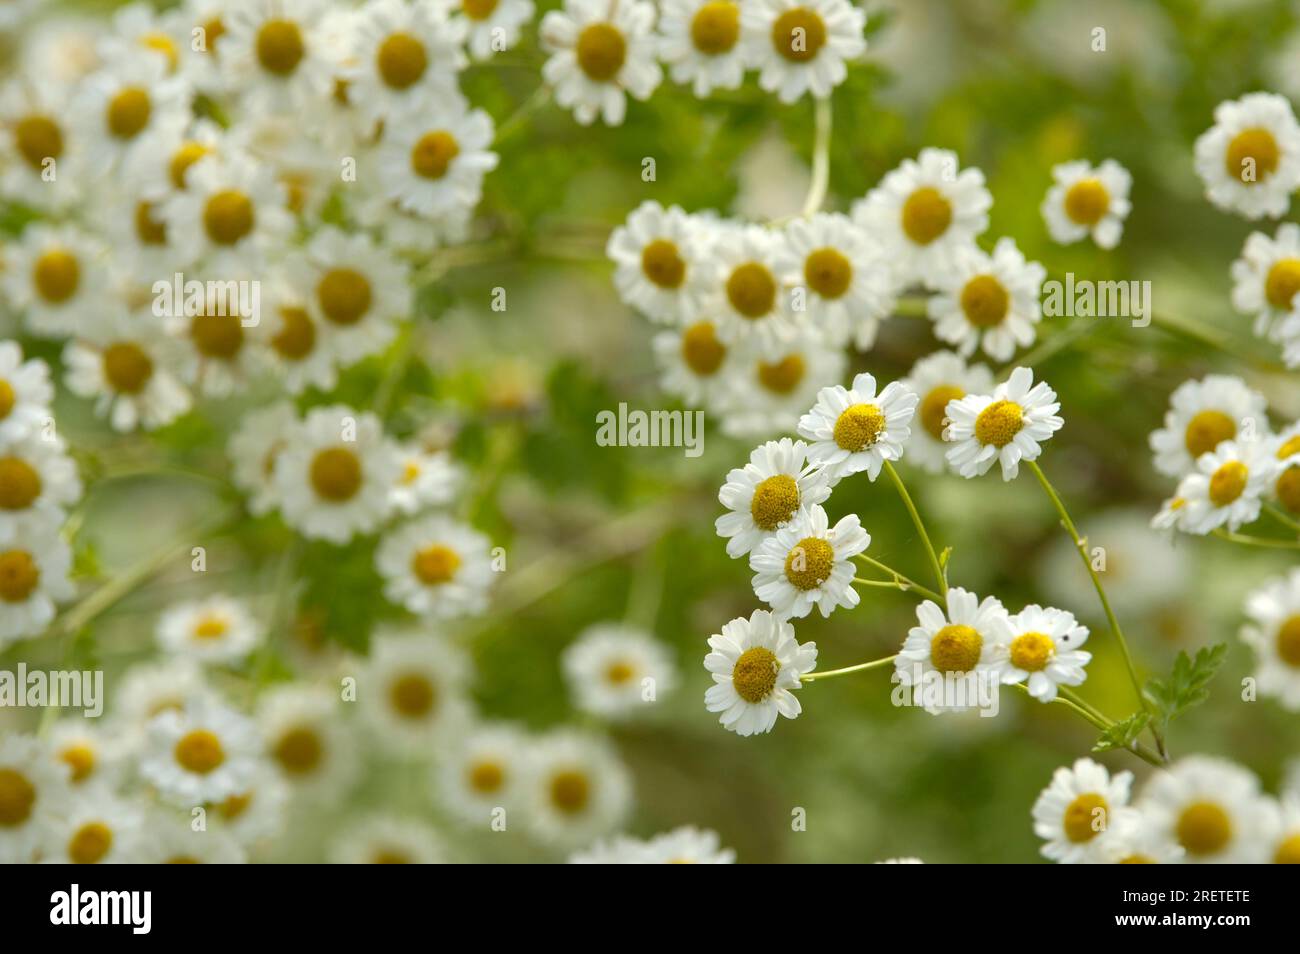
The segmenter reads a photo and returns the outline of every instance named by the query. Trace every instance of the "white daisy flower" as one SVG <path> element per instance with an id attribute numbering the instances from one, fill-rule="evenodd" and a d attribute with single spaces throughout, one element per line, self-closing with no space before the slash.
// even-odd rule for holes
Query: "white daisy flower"
<path id="1" fill-rule="evenodd" d="M 251 847 L 274 840 L 284 831 L 286 810 L 290 794 L 288 787 L 269 766 L 259 763 L 252 782 L 246 789 L 208 807 L 209 817 L 215 819 L 215 827 L 232 838 L 242 846 Z"/>
<path id="2" fill-rule="evenodd" d="M 688 407 L 697 408 L 703 405 L 715 405 L 724 397 L 734 375 L 735 352 L 718 339 L 715 324 L 707 319 L 688 323 L 680 329 L 667 330 L 657 333 L 651 343 L 661 372 L 661 385 L 665 391 L 681 399 Z"/>
<path id="3" fill-rule="evenodd" d="M 645 713 L 647 706 L 657 702 L 677 686 L 676 664 L 667 648 L 648 634 L 636 628 L 614 623 L 603 623 L 588 627 L 561 654 L 561 664 L 575 709 L 609 719 L 623 719 Z"/>
<path id="4" fill-rule="evenodd" d="M 525 789 L 528 799 L 526 816 L 534 834 L 544 842 L 561 845 L 586 843 L 618 827 L 629 812 L 632 800 L 631 782 L 627 770 L 610 744 L 600 737 L 568 729 L 550 732 L 536 739 L 531 746 Z"/>
<path id="5" fill-rule="evenodd" d="M 1269 850 L 1268 859 L 1274 864 L 1300 864 L 1300 793 L 1284 793 L 1276 804 L 1270 804 L 1264 825 L 1264 840 Z"/>
<path id="6" fill-rule="evenodd" d="M 1286 510 L 1293 514 L 1300 514 L 1300 420 L 1289 425 L 1270 439 L 1268 443 L 1278 463 L 1276 478 L 1272 488 L 1272 493 Z"/>
<path id="7" fill-rule="evenodd" d="M 87 157 L 94 156 L 96 169 L 102 178 L 132 166 L 162 141 L 184 127 L 190 119 L 191 90 L 183 79 L 169 75 L 164 59 L 156 56 L 125 56 L 117 59 L 82 83 L 72 105 L 73 127 L 82 138 Z"/>
<path id="8" fill-rule="evenodd" d="M 555 100 L 561 107 L 573 110 L 576 121 L 588 126 L 599 116 L 606 125 L 622 125 L 626 110 L 625 94 L 646 101 L 662 80 L 662 70 L 655 58 L 656 48 L 652 31 L 656 13 L 654 5 L 643 0 L 629 0 L 612 6 L 604 0 L 565 0 L 562 10 L 547 11 L 540 24 L 540 41 L 543 49 L 551 55 L 542 68 L 542 77 L 555 91 Z"/>
<path id="9" fill-rule="evenodd" d="M 374 814 L 354 824 L 339 837 L 331 848 L 331 861 L 336 864 L 437 864 L 443 862 L 443 849 L 434 831 L 424 821 L 385 814 Z"/>
<path id="10" fill-rule="evenodd" d="M 392 489 L 393 508 L 400 514 L 413 515 L 429 508 L 450 505 L 457 499 L 465 483 L 465 471 L 444 451 L 428 451 L 414 443 L 400 447 L 403 465 L 402 473 Z"/>
<path id="11" fill-rule="evenodd" d="M 1255 683 L 1260 695 L 1276 698 L 1283 707 L 1291 711 L 1300 711 L 1300 570 L 1292 570 L 1287 576 L 1270 580 L 1247 596 L 1245 603 L 1245 613 L 1250 622 L 1241 628 L 1240 638 L 1256 653 Z"/>
<path id="12" fill-rule="evenodd" d="M 1114 813 L 1104 837 L 1098 837 L 1093 843 L 1094 848 L 1087 860 L 1092 863 L 1111 864 L 1176 864 L 1183 860 L 1185 853 L 1182 847 L 1152 826 L 1144 813 L 1139 810 L 1122 809 Z"/>
<path id="13" fill-rule="evenodd" d="M 892 273 L 882 258 L 880 250 L 866 233 L 845 216 L 837 213 L 817 213 L 809 219 L 795 219 L 787 225 L 779 265 L 784 283 L 793 287 L 792 307 L 796 314 L 806 312 L 811 322 L 830 343 L 841 346 L 852 338 L 857 349 L 865 351 L 873 347 L 880 322 L 890 314 L 897 299 Z"/>
<path id="14" fill-rule="evenodd" d="M 35 510 L 16 518 L 0 519 L 0 649 L 15 640 L 42 635 L 54 618 L 57 604 L 69 601 L 77 592 L 69 579 L 72 563 L 72 552 L 59 531 L 60 514 Z M 0 458 L 0 480 L 4 475 L 4 460 Z"/>
<path id="15" fill-rule="evenodd" d="M 358 412 L 343 404 L 313 408 L 298 427 L 284 434 L 286 443 L 275 455 L 273 477 L 274 497 L 286 522 L 306 537 L 322 539 L 338 544 L 347 543 L 354 535 L 374 532 L 392 511 L 391 488 L 401 474 L 401 458 L 397 446 L 383 433 L 381 421 L 371 413 Z"/>
<path id="16" fill-rule="evenodd" d="M 497 166 L 500 157 L 490 149 L 494 138 L 494 123 L 484 110 L 469 110 L 461 101 L 445 100 L 432 109 L 424 105 L 390 116 L 384 127 L 384 136 L 377 150 L 375 174 L 383 196 L 402 210 L 425 219 L 450 221 L 469 214 L 480 202 L 484 177 Z"/>
<path id="17" fill-rule="evenodd" d="M 45 746 L 34 736 L 8 732 L 0 737 L 0 864 L 25 864 L 33 862 L 39 848 L 45 843 L 71 805 L 67 768 L 51 759 Z"/>
<path id="18" fill-rule="evenodd" d="M 167 711 L 182 711 L 193 704 L 213 702 L 217 698 L 206 681 L 203 669 L 194 661 L 187 658 L 174 658 L 158 663 L 145 663 L 132 666 L 122 678 L 119 689 L 114 695 L 113 727 L 126 748 L 133 749 L 146 737 L 149 725 L 156 716 Z"/>
<path id="19" fill-rule="evenodd" d="M 65 864 L 133 864 L 145 814 L 138 806 L 106 792 L 96 792 L 93 796 L 75 800 L 69 811 L 50 827 L 41 855 L 42 862 Z"/>
<path id="20" fill-rule="evenodd" d="M 291 394 L 299 394 L 311 387 L 327 392 L 333 390 L 338 380 L 337 357 L 329 344 L 327 330 L 308 308 L 306 296 L 282 280 L 272 281 L 268 294 L 263 295 L 264 320 L 260 321 L 254 334 L 258 334 L 274 357 L 275 368 L 283 375 L 284 388 Z M 265 282 L 262 290 L 268 291 Z"/>
<path id="21" fill-rule="evenodd" d="M 200 118 L 185 126 L 169 131 L 166 136 L 159 136 L 147 153 L 143 154 L 123 171 L 130 186 L 145 198 L 160 200 L 175 192 L 184 191 L 188 185 L 190 171 L 200 160 L 211 156 L 219 161 L 235 154 L 225 130 L 212 120 Z"/>
<path id="22" fill-rule="evenodd" d="M 1184 532 L 1203 535 L 1226 524 L 1229 532 L 1257 519 L 1262 505 L 1262 496 L 1271 487 L 1280 466 L 1263 441 L 1227 441 L 1198 459 L 1195 471 L 1182 478 L 1174 494 L 1185 503 L 1179 509 L 1177 525 Z"/>
<path id="23" fill-rule="evenodd" d="M 711 651 L 705 656 L 704 667 L 711 673 L 714 683 L 704 695 L 707 711 L 721 713 L 719 722 L 742 737 L 770 732 L 780 715 L 793 720 L 802 712 L 801 704 L 791 690 L 801 688 L 801 677 L 813 670 L 817 660 L 817 648 L 814 642 L 798 643 L 791 623 L 764 610 L 755 610 L 749 618 L 739 617 L 724 625 L 720 633 L 709 636 L 708 643 Z"/>
<path id="24" fill-rule="evenodd" d="M 1167 476 L 1180 477 L 1191 472 L 1202 455 L 1217 448 L 1223 442 L 1237 439 L 1239 435 L 1264 434 L 1268 429 L 1266 402 L 1262 394 L 1249 388 L 1239 377 L 1211 374 L 1198 381 L 1187 380 L 1172 393 L 1162 428 L 1152 433 L 1149 439 L 1156 469 Z"/>
<path id="25" fill-rule="evenodd" d="M 356 13 L 349 26 L 350 54 L 343 74 L 348 84 L 348 97 L 367 118 L 381 121 L 399 110 L 427 106 L 430 101 L 458 97 L 457 74 L 468 63 L 461 45 L 466 33 L 464 20 L 448 20 L 442 7 L 434 3 L 408 3 L 403 0 L 369 0 Z"/>
<path id="26" fill-rule="evenodd" d="M 0 188 L 0 195 L 46 211 L 62 211 L 73 205 L 89 184 L 85 152 L 78 148 L 81 139 L 70 109 L 68 87 L 50 80 L 46 73 L 21 73 L 0 87 Z"/>
<path id="27" fill-rule="evenodd" d="M 644 863 L 653 864 L 731 864 L 735 862 L 735 850 L 721 847 L 721 839 L 715 831 L 685 825 L 655 836 L 645 843 L 646 859 Z"/>
<path id="28" fill-rule="evenodd" d="M 651 320 L 671 324 L 683 323 L 696 317 L 712 285 L 714 267 L 710 258 L 709 229 L 674 205 L 666 209 L 657 202 L 648 199 L 630 213 L 625 224 L 614 229 L 607 243 L 606 254 L 615 264 L 614 283 L 621 299 Z"/>
<path id="29" fill-rule="evenodd" d="M 54 392 L 49 377 L 49 366 L 40 359 L 24 360 L 21 346 L 15 341 L 0 341 L 0 444 L 15 440 L 46 427 L 51 418 L 49 407 Z"/>
<path id="30" fill-rule="evenodd" d="M 277 777 L 295 795 L 323 804 L 336 802 L 348 793 L 360 776 L 363 766 L 362 755 L 351 725 L 343 720 L 342 705 L 336 692 L 328 687 L 291 683 L 268 693 L 259 704 L 257 721 L 267 758 Z"/>
<path id="31" fill-rule="evenodd" d="M 1000 646 L 1010 641 L 1009 615 L 1000 601 L 991 595 L 983 599 L 957 586 L 947 590 L 947 613 L 932 601 L 926 600 L 917 607 L 918 625 L 910 629 L 895 662 L 896 678 L 902 686 L 914 687 L 914 694 L 920 702 L 925 695 L 926 709 L 932 713 L 955 711 L 959 708 L 955 699 L 936 700 L 928 698 L 926 680 L 929 673 L 935 672 L 944 677 L 961 677 L 968 673 L 986 674 L 995 681 L 994 666 L 998 658 Z"/>
<path id="32" fill-rule="evenodd" d="M 797 339 L 797 328 L 789 297 L 781 284 L 781 268 L 784 240 L 782 235 L 762 226 L 750 225 L 724 229 L 712 245 L 712 257 L 717 266 L 712 283 L 713 289 L 704 302 L 704 311 L 715 319 L 718 337 L 730 346 L 750 345 L 769 359 L 778 359 Z"/>
<path id="33" fill-rule="evenodd" d="M 814 503 L 808 511 L 799 513 L 783 527 L 755 547 L 750 556 L 750 567 L 755 573 L 752 582 L 756 595 L 769 604 L 777 617 L 782 619 L 806 617 L 815 605 L 825 618 L 838 606 L 855 607 L 861 598 L 851 585 L 856 572 L 852 558 L 867 549 L 871 537 L 861 526 L 856 514 L 848 514 L 830 528 L 825 509 Z"/>
<path id="34" fill-rule="evenodd" d="M 159 619 L 155 635 L 160 649 L 170 653 L 189 656 L 203 663 L 234 664 L 244 661 L 262 639 L 262 628 L 242 601 L 219 593 L 199 600 L 182 603 L 166 610 Z"/>
<path id="35" fill-rule="evenodd" d="M 916 160 L 908 159 L 884 177 L 879 185 L 853 206 L 853 220 L 882 244 L 886 260 L 892 263 L 902 283 L 920 282 L 929 285 L 951 267 L 958 251 L 970 246 L 987 227 L 992 200 L 980 169 L 960 169 L 957 155 L 949 150 L 924 148 Z"/>
<path id="36" fill-rule="evenodd" d="M 280 505 L 274 478 L 276 461 L 280 452 L 287 446 L 299 424 L 297 412 L 293 405 L 285 400 L 245 413 L 229 442 L 227 452 L 232 461 L 232 476 L 235 484 L 249 495 L 247 507 L 254 516 L 263 516 Z"/>
<path id="37" fill-rule="evenodd" d="M 285 263 L 286 274 L 295 287 L 306 297 L 309 314 L 341 365 L 350 366 L 365 357 L 379 352 L 394 339 L 397 322 L 409 314 L 411 297 L 406 268 L 386 249 L 379 246 L 363 233 L 348 234 L 337 228 L 327 227 L 317 233 L 304 253 Z"/>
<path id="38" fill-rule="evenodd" d="M 495 53 L 510 49 L 518 43 L 524 26 L 532 21 L 535 12 L 532 0 L 442 0 L 454 21 L 462 21 L 467 29 L 466 46 L 475 60 L 487 60 Z"/>
<path id="39" fill-rule="evenodd" d="M 93 326 L 97 316 L 104 311 L 108 279 L 104 265 L 104 249 L 99 242 L 74 226 L 57 226 L 34 224 L 26 228 L 18 241 L 6 247 L 4 272 L 0 277 L 9 306 L 25 314 L 26 327 L 33 335 L 44 337 L 62 337 Z"/>
<path id="40" fill-rule="evenodd" d="M 164 798 L 179 807 L 192 807 L 219 801 L 245 790 L 254 777 L 261 747 L 254 724 L 244 716 L 218 703 L 199 698 L 190 700 L 183 710 L 169 709 L 162 711 L 148 723 L 146 741 L 140 758 L 139 771 L 144 780 L 155 787 Z"/>
<path id="41" fill-rule="evenodd" d="M 128 314 L 124 310 L 114 312 L 86 337 L 68 342 L 63 353 L 65 387 L 77 395 L 94 400 L 94 412 L 97 417 L 107 418 L 115 431 L 129 432 L 139 428 L 151 430 L 164 426 L 188 411 L 192 405 L 191 395 L 171 372 L 169 340 L 162 335 L 160 323 L 146 313 Z"/>
<path id="42" fill-rule="evenodd" d="M 715 526 L 718 535 L 728 539 L 727 552 L 733 559 L 746 554 L 798 516 L 807 514 L 813 505 L 824 503 L 831 493 L 824 471 L 814 470 L 807 460 L 808 447 L 804 442 L 783 438 L 778 441 L 770 441 L 754 449 L 745 467 L 731 470 L 719 493 L 719 500 L 730 512 L 716 519 Z"/>
<path id="43" fill-rule="evenodd" d="M 224 92 L 226 81 L 222 70 L 219 50 L 221 38 L 226 34 L 225 17 L 231 12 L 228 0 L 185 0 L 181 8 L 181 33 L 188 38 L 181 51 L 181 72 L 197 90 L 214 96 Z"/>
<path id="44" fill-rule="evenodd" d="M 488 827 L 497 810 L 514 808 L 519 797 L 521 783 L 526 771 L 528 740 L 524 734 L 506 725 L 487 725 L 477 727 L 456 741 L 450 752 L 441 757 L 435 767 L 437 786 L 447 807 L 469 825 Z"/>
<path id="45" fill-rule="evenodd" d="M 370 657 L 358 681 L 358 694 L 362 715 L 383 747 L 401 754 L 429 753 L 459 737 L 471 720 L 472 711 L 464 693 L 471 669 L 464 653 L 443 638 L 420 632 L 382 627 L 372 637 Z"/>
<path id="46" fill-rule="evenodd" d="M 741 85 L 748 62 L 748 56 L 741 38 L 741 4 L 736 0 L 662 0 L 657 27 L 659 57 L 668 65 L 672 81 L 681 84 L 691 84 L 695 97 L 706 98 L 713 89 L 736 89 Z"/>
<path id="47" fill-rule="evenodd" d="M 1214 125 L 1197 139 L 1194 149 L 1196 170 L 1205 186 L 1207 199 L 1223 211 L 1237 212 L 1251 220 L 1266 216 L 1276 218 L 1286 213 L 1290 204 L 1290 195 L 1300 183 L 1300 129 L 1287 99 L 1276 94 L 1250 93 L 1236 100 L 1219 103 L 1214 112 Z"/>
<path id="48" fill-rule="evenodd" d="M 375 553 L 375 566 L 385 581 L 384 592 L 387 599 L 420 616 L 436 619 L 447 619 L 481 613 L 487 606 L 487 592 L 491 585 L 494 572 L 490 541 L 471 527 L 447 516 L 432 514 L 398 526 L 383 537 Z"/>
<path id="49" fill-rule="evenodd" d="M 238 842 L 228 833 L 215 824 L 198 831 L 192 829 L 190 816 L 179 817 L 161 812 L 155 812 L 146 818 L 137 850 L 137 862 L 145 864 L 243 864 L 248 860 Z"/>
<path id="50" fill-rule="evenodd" d="M 865 372 L 855 376 L 851 390 L 837 384 L 821 389 L 811 410 L 799 420 L 798 433 L 811 442 L 807 451 L 809 463 L 821 471 L 832 486 L 844 477 L 864 471 L 873 482 L 886 462 L 900 459 L 911 432 L 910 424 L 920 397 L 897 382 L 890 382 L 877 395 L 875 377 Z"/>
<path id="51" fill-rule="evenodd" d="M 1044 199 L 1040 210 L 1052 240 L 1062 244 L 1071 244 L 1089 236 L 1101 249 L 1112 249 L 1118 245 L 1131 205 L 1129 198 L 1132 177 L 1126 169 L 1113 160 L 1107 159 L 1095 167 L 1081 159 L 1057 165 L 1052 170 L 1053 183 Z"/>
<path id="52" fill-rule="evenodd" d="M 323 7 L 321 0 L 247 0 L 223 13 L 219 61 L 230 89 L 242 94 L 250 111 L 284 113 L 300 108 L 308 108 L 331 93 L 336 58 L 321 28 Z"/>
<path id="53" fill-rule="evenodd" d="M 182 381 L 206 397 L 225 398 L 240 392 L 272 368 L 267 345 L 251 331 L 259 317 L 252 312 L 252 299 L 239 294 L 234 281 L 218 280 L 205 284 L 203 292 L 163 312 L 162 320 L 175 354 L 170 363 Z"/>
<path id="54" fill-rule="evenodd" d="M 945 453 L 949 464 L 964 477 L 971 478 L 986 473 L 996 461 L 1000 463 L 1004 482 L 1017 476 L 1019 461 L 1035 461 L 1041 453 L 1041 443 L 1050 438 L 1065 423 L 1056 413 L 1060 407 L 1054 391 L 1044 382 L 1033 385 L 1033 371 L 1027 368 L 1016 368 L 1007 381 L 997 385 L 991 395 L 971 395 L 950 401 L 945 410 L 950 422 L 943 438 L 954 446 Z"/>
<path id="55" fill-rule="evenodd" d="M 0 531 L 15 533 L 14 525 L 34 516 L 41 517 L 56 516 L 81 498 L 82 488 L 75 463 L 68 454 L 61 438 L 38 433 L 0 445 Z"/>
<path id="56" fill-rule="evenodd" d="M 1006 362 L 1010 359 L 1018 347 L 1027 347 L 1035 341 L 1036 327 L 1042 317 L 1040 301 L 1041 289 L 1047 273 L 1041 263 L 1027 262 L 1012 238 L 1001 238 L 990 256 L 973 246 L 955 257 L 953 267 L 939 275 L 933 283 L 938 293 L 929 299 L 927 306 L 936 338 L 954 346 L 963 357 L 968 357 L 979 347 L 994 360 Z"/>
<path id="57" fill-rule="evenodd" d="M 144 2 L 133 2 L 117 10 L 111 19 L 111 32 L 100 40 L 101 56 L 105 62 L 118 62 L 142 56 L 157 58 L 168 75 L 175 75 L 181 68 L 183 46 L 189 40 L 184 30 L 183 18 L 177 15 L 177 11 L 159 12 Z"/>
<path id="58" fill-rule="evenodd" d="M 1091 653 L 1078 649 L 1088 640 L 1089 628 L 1078 623 L 1072 613 L 1063 610 L 1031 604 L 1009 618 L 1009 640 L 999 645 L 992 667 L 1004 685 L 1027 681 L 1028 694 L 1046 704 L 1056 699 L 1059 686 L 1079 686 L 1086 680 L 1085 667 L 1092 657 Z"/>
<path id="59" fill-rule="evenodd" d="M 1232 305 L 1239 313 L 1255 316 L 1255 334 L 1278 340 L 1277 335 L 1286 319 L 1295 313 L 1293 298 L 1300 289 L 1300 227 L 1293 223 L 1282 223 L 1272 238 L 1261 232 L 1253 232 L 1246 240 L 1241 256 L 1230 266 L 1233 283 Z"/>
<path id="60" fill-rule="evenodd" d="M 128 754 L 128 745 L 113 730 L 100 728 L 100 721 L 77 717 L 59 719 L 50 731 L 48 743 L 51 757 L 68 769 L 70 783 L 73 787 L 100 790 L 113 788 L 124 766 L 124 756 Z"/>
<path id="61" fill-rule="evenodd" d="M 1126 771 L 1111 775 L 1105 767 L 1088 758 L 1080 758 L 1069 768 L 1056 768 L 1050 784 L 1040 795 L 1032 809 L 1035 834 L 1047 842 L 1040 849 L 1045 857 L 1061 863 L 1083 863 L 1098 860 L 1097 852 L 1121 826 L 1136 816 L 1129 803 L 1133 773 Z"/>
<path id="62" fill-rule="evenodd" d="M 1153 831 L 1184 848 L 1186 863 L 1255 863 L 1263 861 L 1267 846 L 1263 838 L 1268 801 L 1260 794 L 1258 780 L 1251 772 L 1225 759 L 1198 755 L 1185 758 L 1153 776 L 1145 785 L 1138 803 Z"/>
<path id="63" fill-rule="evenodd" d="M 790 103 L 809 92 L 816 98 L 825 98 L 847 77 L 846 61 L 859 59 L 865 52 L 866 13 L 848 0 L 755 0 L 744 5 L 741 13 L 745 36 L 744 41 L 751 63 L 760 70 L 759 86 L 766 91 L 776 93 L 782 102 Z"/>
<path id="64" fill-rule="evenodd" d="M 916 362 L 906 378 L 901 379 L 900 383 L 919 397 L 916 414 L 921 426 L 913 429 L 906 450 L 907 460 L 931 473 L 942 473 L 946 467 L 945 454 L 949 448 L 944 438 L 944 431 L 950 422 L 947 416 L 947 406 L 950 401 L 963 398 L 969 394 L 989 393 L 994 385 L 993 373 L 983 364 L 968 365 L 962 357 L 951 351 L 937 351 Z"/>

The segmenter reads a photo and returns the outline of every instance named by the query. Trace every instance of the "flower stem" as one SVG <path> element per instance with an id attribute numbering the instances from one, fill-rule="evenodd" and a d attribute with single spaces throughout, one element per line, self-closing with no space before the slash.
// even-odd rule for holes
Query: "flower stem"
<path id="1" fill-rule="evenodd" d="M 1224 540 L 1242 545 L 1278 549 L 1300 549 L 1300 540 L 1294 540 L 1267 538 L 1259 537 L 1227 531 L 1222 528 L 1217 528 L 1212 531 L 1214 535 Z"/>
<path id="2" fill-rule="evenodd" d="M 1092 581 L 1114 637 L 1119 647 L 1135 692 L 1142 707 L 1149 712 L 1149 705 L 1143 693 L 1140 681 L 1128 646 L 1119 623 L 1112 609 L 1100 578 L 1086 552 L 1085 544 L 1059 496 L 1043 471 L 1036 461 L 1026 461 L 1055 507 L 1064 527 L 1071 537 L 1078 553 Z M 1163 740 L 1153 724 L 1150 728 L 1162 758 L 1166 754 Z"/>
<path id="3" fill-rule="evenodd" d="M 913 590 L 941 605 L 946 606 L 946 598 L 924 587 L 887 565 L 864 554 L 859 554 L 855 557 L 893 577 L 893 585 L 902 590 Z"/>
<path id="4" fill-rule="evenodd" d="M 1279 522 L 1291 529 L 1300 532 L 1300 523 L 1274 504 L 1266 502 L 1263 507 Z"/>
<path id="5" fill-rule="evenodd" d="M 495 131 L 494 144 L 498 146 L 520 130 L 531 115 L 548 101 L 550 94 L 549 89 L 544 85 L 538 87 L 530 97 L 500 122 Z"/>
<path id="6" fill-rule="evenodd" d="M 1059 693 L 1053 702 L 1064 706 L 1079 715 L 1096 728 L 1104 732 L 1110 728 L 1114 723 L 1077 696 L 1063 687 L 1058 688 Z M 1167 760 L 1151 749 L 1135 742 L 1132 748 L 1125 749 L 1155 767 L 1164 767 Z M 1016 687 L 1028 695 L 1028 688 L 1022 683 L 1014 683 Z"/>
<path id="7" fill-rule="evenodd" d="M 895 655 L 839 669 L 822 671 L 814 671 L 800 677 L 800 682 L 804 683 L 822 679 L 829 678 L 882 667 L 892 664 L 897 657 L 897 653 Z"/>
<path id="8" fill-rule="evenodd" d="M 946 600 L 947 588 L 946 576 L 935 549 L 917 509 L 901 478 L 890 461 L 885 461 L 883 466 L 896 487 L 925 547 L 940 592 Z"/>
<path id="9" fill-rule="evenodd" d="M 801 213 L 803 217 L 810 217 L 820 209 L 825 199 L 829 182 L 829 150 L 832 126 L 832 112 L 831 101 L 829 97 L 815 99 L 814 114 L 815 129 L 812 162 L 812 174 L 809 187 Z"/>

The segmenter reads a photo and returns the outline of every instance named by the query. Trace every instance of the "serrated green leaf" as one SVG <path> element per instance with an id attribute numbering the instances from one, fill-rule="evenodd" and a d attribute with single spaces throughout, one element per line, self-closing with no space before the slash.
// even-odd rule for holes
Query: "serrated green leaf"
<path id="1" fill-rule="evenodd" d="M 1155 721 L 1162 733 L 1169 723 L 1190 708 L 1205 701 L 1209 695 L 1208 684 L 1222 664 L 1227 651 L 1227 643 L 1222 643 L 1199 650 L 1193 659 L 1184 651 L 1179 653 L 1170 676 L 1167 680 L 1149 679 L 1143 693 L 1156 710 Z"/>
<path id="2" fill-rule="evenodd" d="M 1118 749 L 1129 749 L 1150 722 L 1150 714 L 1146 712 L 1137 712 L 1113 725 L 1102 734 L 1094 745 L 1092 751 L 1097 753 Z"/>

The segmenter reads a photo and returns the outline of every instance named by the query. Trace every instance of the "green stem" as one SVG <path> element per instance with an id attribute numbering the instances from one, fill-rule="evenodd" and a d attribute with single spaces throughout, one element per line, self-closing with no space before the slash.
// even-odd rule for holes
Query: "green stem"
<path id="1" fill-rule="evenodd" d="M 1276 520 L 1291 529 L 1300 532 L 1300 523 L 1291 517 L 1274 504 L 1265 501 L 1264 507 Z"/>
<path id="2" fill-rule="evenodd" d="M 1096 728 L 1104 732 L 1113 726 L 1113 722 L 1093 709 L 1072 693 L 1067 694 L 1064 688 L 1060 686 L 1058 695 L 1053 702 L 1064 706 L 1077 714 Z M 1155 767 L 1162 768 L 1166 765 L 1166 760 L 1159 754 L 1149 748 L 1135 742 L 1132 748 L 1125 749 Z M 1016 687 L 1028 695 L 1028 688 L 1022 683 L 1015 683 Z"/>
<path id="3" fill-rule="evenodd" d="M 1143 693 L 1140 681 L 1128 646 L 1118 620 L 1113 611 L 1100 578 L 1087 554 L 1085 544 L 1059 496 L 1043 471 L 1036 461 L 1026 461 L 1059 514 L 1062 524 L 1073 540 L 1076 549 L 1092 581 L 1114 637 L 1119 647 L 1135 692 L 1142 707 L 1149 712 L 1149 705 Z M 1166 754 L 1163 740 L 1153 724 L 1151 731 L 1162 757 Z"/>
<path id="4" fill-rule="evenodd" d="M 804 683 L 864 671 L 889 665 L 895 661 L 897 654 L 887 657 L 835 670 L 814 671 L 800 677 L 800 682 Z"/>
<path id="5" fill-rule="evenodd" d="M 895 485 L 924 545 L 941 594 L 946 598 L 948 584 L 944 571 L 934 547 L 917 509 L 901 478 L 890 461 L 884 461 L 884 469 Z"/>
<path id="6" fill-rule="evenodd" d="M 1225 530 L 1221 528 L 1217 528 L 1211 532 L 1217 537 L 1238 544 L 1263 548 L 1282 549 L 1300 549 L 1300 540 L 1293 540 L 1266 538 L 1237 533 Z"/>
<path id="7" fill-rule="evenodd" d="M 820 209 L 825 200 L 829 182 L 829 153 L 832 125 L 832 111 L 830 96 L 815 100 L 814 113 L 815 130 L 812 158 L 812 174 L 809 187 L 801 213 L 805 217 L 810 217 Z"/>
<path id="8" fill-rule="evenodd" d="M 867 579 L 855 576 L 852 582 L 857 585 L 863 586 L 905 591 L 913 591 L 925 598 L 938 602 L 941 598 L 936 594 L 922 587 L 900 582 Z"/>
<path id="9" fill-rule="evenodd" d="M 893 579 L 893 585 L 902 590 L 913 590 L 941 605 L 946 607 L 946 597 L 938 594 L 921 585 L 889 566 L 864 554 L 858 554 L 856 558 L 890 575 Z"/>
<path id="10" fill-rule="evenodd" d="M 550 95 L 549 89 L 544 85 L 537 88 L 534 93 L 509 115 L 503 119 L 496 129 L 494 139 L 494 145 L 500 145 L 521 129 L 534 112 L 547 102 Z"/>

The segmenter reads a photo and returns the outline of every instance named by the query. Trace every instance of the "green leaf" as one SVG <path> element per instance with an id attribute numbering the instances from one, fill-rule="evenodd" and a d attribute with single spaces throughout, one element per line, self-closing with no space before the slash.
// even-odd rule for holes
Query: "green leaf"
<path id="1" fill-rule="evenodd" d="M 1167 680 L 1149 679 L 1144 692 L 1147 699 L 1156 708 L 1155 721 L 1161 733 L 1170 722 L 1188 709 L 1205 701 L 1209 696 L 1208 684 L 1222 664 L 1227 651 L 1227 643 L 1222 643 L 1199 650 L 1193 660 L 1185 651 L 1178 654 L 1172 673 Z"/>
<path id="2" fill-rule="evenodd" d="M 1146 712 L 1139 712 L 1131 715 L 1113 725 L 1102 734 L 1093 747 L 1092 751 L 1097 753 L 1118 749 L 1130 749 L 1150 721 L 1150 714 Z"/>

